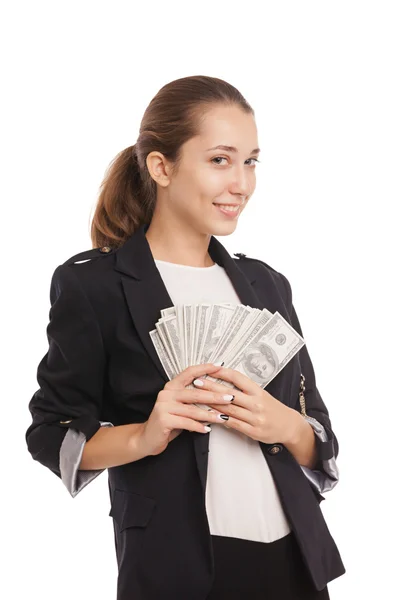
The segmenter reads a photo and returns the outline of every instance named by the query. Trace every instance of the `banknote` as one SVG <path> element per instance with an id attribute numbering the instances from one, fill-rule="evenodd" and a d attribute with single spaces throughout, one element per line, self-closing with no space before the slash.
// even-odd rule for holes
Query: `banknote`
<path id="1" fill-rule="evenodd" d="M 224 366 L 242 373 L 264 388 L 285 366 L 301 348 L 305 344 L 304 340 L 282 316 L 279 312 L 272 313 L 266 309 L 262 310 L 240 304 L 234 305 L 229 303 L 213 304 L 204 303 L 195 305 L 178 305 L 161 310 L 161 317 L 155 325 L 155 329 L 149 332 L 151 339 L 161 363 L 169 379 L 173 378 L 189 366 L 197 364 L 214 363 L 220 364 L 224 361 Z M 202 378 L 208 378 L 230 388 L 237 389 L 232 383 L 206 375 Z M 195 405 L 207 411 L 209 406 L 202 404 Z M 187 389 L 194 389 L 193 384 L 188 384 Z"/>
<path id="2" fill-rule="evenodd" d="M 247 376 L 263 389 L 276 376 L 304 345 L 305 341 L 285 319 L 281 316 L 279 312 L 275 312 L 273 316 L 264 322 L 260 321 L 254 328 L 241 338 L 240 343 L 225 361 L 224 366 L 235 370 Z M 216 379 L 218 383 L 232 385 L 222 380 Z"/>

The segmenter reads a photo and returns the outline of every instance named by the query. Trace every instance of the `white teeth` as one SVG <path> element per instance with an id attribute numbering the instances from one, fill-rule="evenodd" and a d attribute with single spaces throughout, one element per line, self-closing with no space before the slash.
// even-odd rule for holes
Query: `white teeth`
<path id="1" fill-rule="evenodd" d="M 234 207 L 229 205 L 216 205 L 226 210 L 232 212 L 237 212 L 239 208 L 239 206 Z"/>

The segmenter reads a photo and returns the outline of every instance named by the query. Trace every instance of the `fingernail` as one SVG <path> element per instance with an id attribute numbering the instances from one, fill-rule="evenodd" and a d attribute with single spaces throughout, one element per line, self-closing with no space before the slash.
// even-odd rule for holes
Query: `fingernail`
<path id="1" fill-rule="evenodd" d="M 206 432 L 210 432 L 211 431 L 211 427 L 207 425 L 205 425 L 204 428 Z"/>
<path id="2" fill-rule="evenodd" d="M 221 414 L 217 416 L 222 420 L 227 421 L 229 418 L 229 416 L 225 414 Z"/>
<path id="3" fill-rule="evenodd" d="M 221 363 L 213 363 L 213 367 L 214 366 L 222 367 L 224 365 L 224 361 Z"/>
<path id="4" fill-rule="evenodd" d="M 195 379 L 194 381 L 193 379 L 193 384 L 199 386 L 203 386 L 204 384 L 204 382 L 200 379 Z"/>
<path id="5" fill-rule="evenodd" d="M 233 401 L 234 397 L 234 395 L 223 395 L 223 400 L 228 401 Z"/>

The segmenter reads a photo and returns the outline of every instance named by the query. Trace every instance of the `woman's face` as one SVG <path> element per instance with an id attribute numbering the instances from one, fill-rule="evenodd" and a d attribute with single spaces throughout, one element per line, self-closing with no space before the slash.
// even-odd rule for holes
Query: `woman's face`
<path id="1" fill-rule="evenodd" d="M 204 234 L 219 235 L 228 235 L 234 231 L 241 213 L 256 187 L 256 163 L 258 143 L 256 125 L 253 115 L 244 113 L 239 107 L 216 106 L 207 113 L 202 122 L 200 134 L 191 139 L 182 146 L 182 156 L 178 171 L 175 175 L 170 175 L 167 185 L 163 186 L 157 199 L 158 209 L 163 217 L 171 219 L 185 227 L 191 227 Z M 239 211 L 231 217 L 226 216 L 212 203 L 227 204 L 240 204 Z M 235 147 L 237 151 L 224 148 L 210 149 L 220 145 Z"/>

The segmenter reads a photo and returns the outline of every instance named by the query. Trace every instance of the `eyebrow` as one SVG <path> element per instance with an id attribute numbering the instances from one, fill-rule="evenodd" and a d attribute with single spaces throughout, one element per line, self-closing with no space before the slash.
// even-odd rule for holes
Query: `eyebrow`
<path id="1" fill-rule="evenodd" d="M 218 149 L 223 150 L 229 152 L 238 152 L 238 150 L 236 147 L 223 145 L 219 145 L 212 148 L 207 149 L 206 151 L 216 150 Z M 260 153 L 261 149 L 257 148 L 253 150 L 252 151 L 250 154 L 256 154 Z"/>

